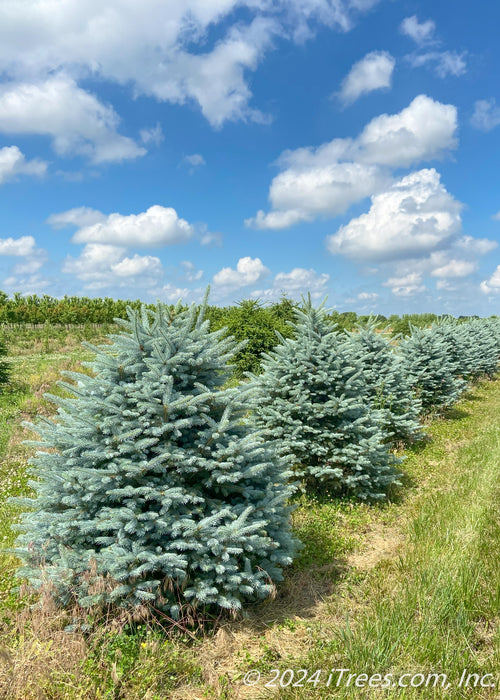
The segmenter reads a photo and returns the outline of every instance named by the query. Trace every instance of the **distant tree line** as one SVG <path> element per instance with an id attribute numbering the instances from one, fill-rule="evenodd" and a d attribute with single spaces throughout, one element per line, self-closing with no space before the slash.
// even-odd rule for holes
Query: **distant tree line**
<path id="1" fill-rule="evenodd" d="M 259 372 L 261 356 L 274 348 L 278 342 L 278 337 L 291 338 L 295 334 L 291 323 L 295 318 L 296 303 L 284 294 L 279 301 L 265 305 L 258 300 L 244 300 L 230 306 L 208 306 L 206 313 L 213 331 L 223 328 L 238 341 L 247 340 L 246 346 L 237 352 L 235 359 L 239 376 L 248 371 Z M 57 298 L 47 295 L 23 295 L 18 292 L 11 296 L 0 290 L 0 325 L 17 324 L 46 325 L 45 332 L 50 332 L 48 325 L 66 325 L 112 324 L 115 318 L 125 318 L 127 306 L 138 311 L 143 303 L 139 300 L 116 300 L 109 297 L 99 298 L 68 296 Z M 358 323 L 365 323 L 370 317 L 380 329 L 388 328 L 393 336 L 409 334 L 411 327 L 418 328 L 428 327 L 443 318 L 431 313 L 378 316 L 357 315 L 354 311 L 340 312 L 334 310 L 329 317 L 336 325 L 338 330 L 352 331 Z M 154 309 L 156 304 L 150 304 L 147 308 Z"/>

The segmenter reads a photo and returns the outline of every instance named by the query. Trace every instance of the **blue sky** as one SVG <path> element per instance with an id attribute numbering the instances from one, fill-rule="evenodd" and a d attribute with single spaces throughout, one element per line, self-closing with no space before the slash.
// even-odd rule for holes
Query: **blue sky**
<path id="1" fill-rule="evenodd" d="M 474 4 L 457 0 L 147 0 L 78 1 L 4 0 L 0 6 L 0 288 L 9 293 L 78 294 L 152 300 L 198 300 L 209 283 L 212 302 L 223 304 L 250 297 L 272 302 L 284 292 L 296 299 L 309 290 L 318 299 L 328 295 L 330 306 L 362 313 L 445 312 L 457 314 L 498 314 L 500 298 L 500 196 L 497 185 L 500 155 L 500 97 L 498 85 L 500 7 L 495 3 Z"/>

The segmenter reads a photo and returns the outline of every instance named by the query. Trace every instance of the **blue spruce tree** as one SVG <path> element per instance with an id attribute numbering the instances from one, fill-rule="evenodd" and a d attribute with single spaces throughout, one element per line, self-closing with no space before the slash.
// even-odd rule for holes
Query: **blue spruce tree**
<path id="1" fill-rule="evenodd" d="M 399 351 L 403 358 L 405 370 L 412 389 L 420 402 L 424 413 L 445 408 L 455 403 L 458 399 L 466 386 L 466 382 L 459 376 L 459 368 L 446 332 L 446 326 L 439 324 L 430 328 L 422 329 L 412 326 L 410 335 L 403 339 L 399 345 Z"/>
<path id="2" fill-rule="evenodd" d="M 254 409 L 257 424 L 263 427 L 267 440 L 275 442 L 281 455 L 287 459 L 296 477 L 302 480 L 308 489 L 351 494 L 363 499 L 381 499 L 386 497 L 388 487 L 397 482 L 396 461 L 384 441 L 386 435 L 381 425 L 382 416 L 371 408 L 370 390 L 364 378 L 362 365 L 352 352 L 350 344 L 336 330 L 323 307 L 314 308 L 309 297 L 302 308 L 296 310 L 293 339 L 281 339 L 280 345 L 262 359 L 263 374 L 252 379 L 256 388 Z"/>
<path id="3" fill-rule="evenodd" d="M 368 386 L 368 391 L 373 408 L 380 410 L 384 427 L 390 439 L 397 441 L 408 441 L 418 438 L 421 432 L 421 425 L 418 420 L 421 407 L 420 402 L 415 398 L 410 385 L 401 355 L 397 352 L 385 332 L 378 330 L 378 324 L 375 318 L 369 318 L 366 322 L 357 324 L 354 331 L 347 333 L 352 354 L 362 365 L 364 378 Z"/>
<path id="4" fill-rule="evenodd" d="M 477 379 L 484 375 L 492 376 L 497 370 L 499 353 L 498 342 L 494 327 L 488 319 L 473 319 L 457 326 L 456 331 L 457 341 L 461 350 L 459 364 L 462 369 L 462 376 L 467 379 Z"/>
<path id="5" fill-rule="evenodd" d="M 296 545 L 290 533 L 288 498 L 290 489 L 281 463 L 245 416 L 249 399 L 242 390 L 223 388 L 229 374 L 227 364 L 242 345 L 224 337 L 225 329 L 212 333 L 203 317 L 204 308 L 172 309 L 159 303 L 155 311 L 128 309 L 128 320 L 119 321 L 124 331 L 110 337 L 113 343 L 95 348 L 96 358 L 89 365 L 94 374 L 66 373 L 75 384 L 62 383 L 72 398 L 51 397 L 59 409 L 55 420 L 43 419 L 33 428 L 40 435 L 33 464 L 35 498 L 24 501 L 30 509 L 21 520 L 17 551 L 25 563 L 20 573 L 36 586 L 49 579 L 62 603 L 75 599 L 83 607 L 102 603 L 133 606 L 149 603 L 177 618 L 183 611 L 211 607 L 238 610 L 245 600 L 266 597 L 291 561 Z"/>

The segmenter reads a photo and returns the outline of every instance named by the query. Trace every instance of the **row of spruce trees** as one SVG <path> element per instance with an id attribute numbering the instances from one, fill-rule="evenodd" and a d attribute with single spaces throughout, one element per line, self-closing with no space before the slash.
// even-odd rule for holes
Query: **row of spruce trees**
<path id="1" fill-rule="evenodd" d="M 315 309 L 309 297 L 296 312 L 292 338 L 280 336 L 278 346 L 263 357 L 261 375 L 250 374 L 237 387 L 231 386 L 231 360 L 243 347 L 220 330 L 212 331 L 204 315 L 206 306 L 128 309 L 128 320 L 120 320 L 121 332 L 110 337 L 111 344 L 96 347 L 90 373 L 66 373 L 68 398 L 50 397 L 59 406 L 55 420 L 43 418 L 33 428 L 39 435 L 32 464 L 34 498 L 20 500 L 25 510 L 15 551 L 25 563 L 19 574 L 37 587 L 47 583 L 62 604 L 136 606 L 149 605 L 175 618 L 194 610 L 240 609 L 245 602 L 268 596 L 301 545 L 293 535 L 290 519 L 294 493 L 301 489 L 373 500 L 383 499 L 399 482 L 399 462 L 394 453 L 394 442 L 410 442 L 422 436 L 421 415 L 454 404 L 470 380 L 495 373 L 500 353 L 500 321 L 491 319 L 439 324 L 393 341 L 370 321 L 351 332 L 337 330 L 323 306 Z"/>

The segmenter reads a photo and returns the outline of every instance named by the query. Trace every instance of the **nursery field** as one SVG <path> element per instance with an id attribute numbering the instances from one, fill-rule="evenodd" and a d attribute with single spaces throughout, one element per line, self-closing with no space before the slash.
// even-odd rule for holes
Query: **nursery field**
<path id="1" fill-rule="evenodd" d="M 424 421 L 427 437 L 404 449 L 402 486 L 388 499 L 373 504 L 345 497 L 296 496 L 292 520 L 293 532 L 304 544 L 270 599 L 246 606 L 242 616 L 222 615 L 193 626 L 164 617 L 159 621 L 138 624 L 128 616 L 84 616 L 81 611 L 56 610 L 48 595 L 37 608 L 30 608 L 30 593 L 16 590 L 16 557 L 0 551 L 0 698 L 7 700 L 174 700 L 260 698 L 499 698 L 500 690 L 500 380 L 497 376 L 473 382 L 457 403 Z M 79 371 L 92 354 L 80 346 L 80 340 L 98 341 L 110 328 L 86 327 L 53 334 L 42 328 L 6 336 L 10 381 L 0 396 L 0 539 L 3 549 L 13 545 L 18 508 L 8 498 L 29 494 L 27 462 L 33 450 L 22 442 L 30 436 L 23 423 L 55 412 L 44 393 L 63 393 L 56 384 L 62 370 Z"/>

